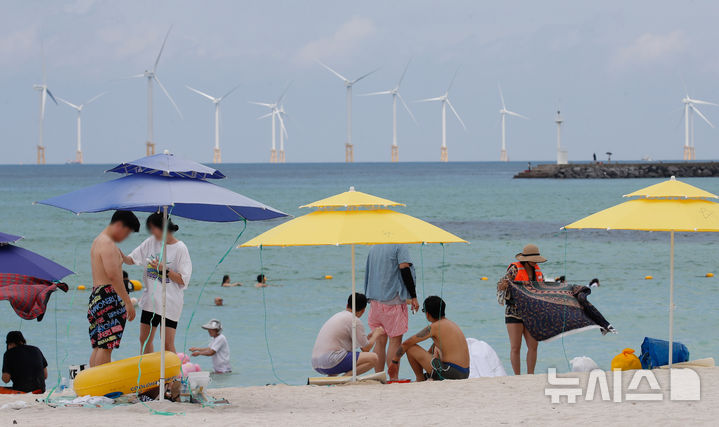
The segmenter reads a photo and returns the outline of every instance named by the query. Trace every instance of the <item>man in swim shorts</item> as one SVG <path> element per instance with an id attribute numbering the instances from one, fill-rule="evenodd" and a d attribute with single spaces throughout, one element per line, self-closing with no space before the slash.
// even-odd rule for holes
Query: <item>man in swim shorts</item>
<path id="1" fill-rule="evenodd" d="M 90 366 L 92 367 L 111 362 L 112 349 L 119 348 L 126 321 L 132 321 L 135 317 L 135 310 L 123 281 L 122 268 L 123 256 L 116 244 L 122 242 L 133 232 L 138 232 L 140 227 L 139 219 L 130 211 L 116 211 L 113 215 L 110 223 L 94 240 L 91 249 L 91 258 L 93 289 L 90 296 L 87 316 L 89 323 L 89 335 L 93 350 L 90 359 Z"/>
<path id="2" fill-rule="evenodd" d="M 431 296 L 424 300 L 422 311 L 426 314 L 429 325 L 407 340 L 403 342 L 392 359 L 388 374 L 392 377 L 396 377 L 399 370 L 399 360 L 405 352 L 418 381 L 425 381 L 426 379 L 445 380 L 465 379 L 469 377 L 470 356 L 466 339 L 458 325 L 445 317 L 446 303 L 438 296 Z M 432 337 L 433 344 L 428 351 L 417 344 Z"/>
<path id="3" fill-rule="evenodd" d="M 331 376 L 346 374 L 351 376 L 352 370 L 352 358 L 356 358 L 357 374 L 365 373 L 375 367 L 377 362 L 377 355 L 370 351 L 380 337 L 384 336 L 384 331 L 382 327 L 375 328 L 369 336 L 365 335 L 364 325 L 358 320 L 356 326 L 356 343 L 362 352 L 355 352 L 352 346 L 352 325 L 353 321 L 352 308 L 352 295 L 349 296 L 346 309 L 332 316 L 321 328 L 314 345 L 312 357 L 312 367 L 321 374 Z M 355 308 L 357 319 L 361 318 L 365 311 L 367 304 L 367 298 L 362 294 L 356 294 Z"/>
<path id="4" fill-rule="evenodd" d="M 367 257 L 365 281 L 365 293 L 370 302 L 370 310 L 368 324 L 372 330 L 381 326 L 387 334 L 379 338 L 374 350 L 378 358 L 376 373 L 385 370 L 385 361 L 389 362 L 386 355 L 393 355 L 397 350 L 402 342 L 403 335 L 408 329 L 408 302 L 410 303 L 413 313 L 418 311 L 419 305 L 417 300 L 412 262 L 406 245 L 392 244 L 372 246 Z M 390 377 L 391 381 L 398 378 Z"/>

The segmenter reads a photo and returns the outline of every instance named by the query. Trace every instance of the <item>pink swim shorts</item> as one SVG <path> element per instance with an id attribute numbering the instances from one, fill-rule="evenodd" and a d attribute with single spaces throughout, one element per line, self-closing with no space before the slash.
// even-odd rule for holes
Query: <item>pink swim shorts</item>
<path id="1" fill-rule="evenodd" d="M 371 301 L 368 323 L 370 328 L 373 329 L 382 326 L 389 337 L 394 337 L 402 335 L 408 331 L 408 308 L 406 304 L 389 305 L 376 301 Z"/>

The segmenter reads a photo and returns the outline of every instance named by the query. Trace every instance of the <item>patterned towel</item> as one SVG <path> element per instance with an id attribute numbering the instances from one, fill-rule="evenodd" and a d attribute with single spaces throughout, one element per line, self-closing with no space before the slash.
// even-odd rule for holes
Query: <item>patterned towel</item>
<path id="1" fill-rule="evenodd" d="M 36 319 L 41 321 L 45 313 L 50 296 L 57 288 L 67 293 L 69 287 L 64 283 L 56 283 L 28 276 L 16 274 L 4 273 L 0 275 L 0 300 L 8 300 L 13 308 L 17 315 L 26 320 Z"/>
<path id="2" fill-rule="evenodd" d="M 515 306 L 523 321 L 524 325 L 533 337 L 539 341 L 551 341 L 566 335 L 592 329 L 606 328 L 610 325 L 599 312 L 586 298 L 592 291 L 585 286 L 560 283 L 514 282 L 510 284 L 509 290 L 511 297 L 509 302 Z"/>

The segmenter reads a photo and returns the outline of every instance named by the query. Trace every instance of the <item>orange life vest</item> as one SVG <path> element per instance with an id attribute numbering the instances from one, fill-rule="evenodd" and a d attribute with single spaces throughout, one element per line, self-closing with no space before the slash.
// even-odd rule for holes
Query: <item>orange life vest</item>
<path id="1" fill-rule="evenodd" d="M 521 262 L 518 261 L 511 264 L 517 267 L 517 273 L 513 281 L 526 282 L 530 281 L 528 273 L 524 266 Z M 538 282 L 544 282 L 543 275 L 540 268 L 538 264 L 534 267 L 535 273 L 535 280 Z"/>

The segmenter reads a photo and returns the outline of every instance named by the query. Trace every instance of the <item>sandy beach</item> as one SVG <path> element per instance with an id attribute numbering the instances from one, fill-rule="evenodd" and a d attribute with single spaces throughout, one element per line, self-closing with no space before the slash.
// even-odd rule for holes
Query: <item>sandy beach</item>
<path id="1" fill-rule="evenodd" d="M 697 425 L 714 423 L 719 414 L 719 368 L 698 368 L 701 383 L 701 401 L 671 402 L 667 390 L 668 370 L 653 371 L 663 390 L 663 400 L 651 402 L 624 401 L 620 403 L 601 401 L 598 392 L 594 401 L 585 401 L 581 396 L 575 404 L 567 404 L 565 398 L 558 404 L 553 404 L 544 392 L 548 375 L 528 375 L 517 377 L 484 378 L 471 380 L 384 385 L 375 383 L 343 386 L 277 386 L 211 389 L 211 395 L 228 399 L 232 403 L 227 407 L 207 408 L 189 404 L 153 403 L 152 408 L 184 414 L 175 416 L 151 415 L 146 407 L 139 404 L 108 409 L 81 408 L 53 408 L 34 402 L 37 396 L 0 396 L 0 405 L 17 400 L 32 402 L 32 407 L 19 410 L 7 409 L 0 411 L 3 425 L 27 425 L 82 426 L 97 425 L 99 420 L 113 419 L 112 425 L 148 423 L 156 425 L 194 425 L 207 423 L 213 425 L 320 425 L 334 426 L 339 424 L 362 425 L 400 425 L 521 424 L 544 425 L 554 424 L 615 425 Z M 577 376 L 584 386 L 587 374 L 567 374 L 560 377 Z M 631 376 L 625 374 L 624 381 L 625 390 Z M 610 373 L 608 377 L 610 390 L 613 386 Z"/>

